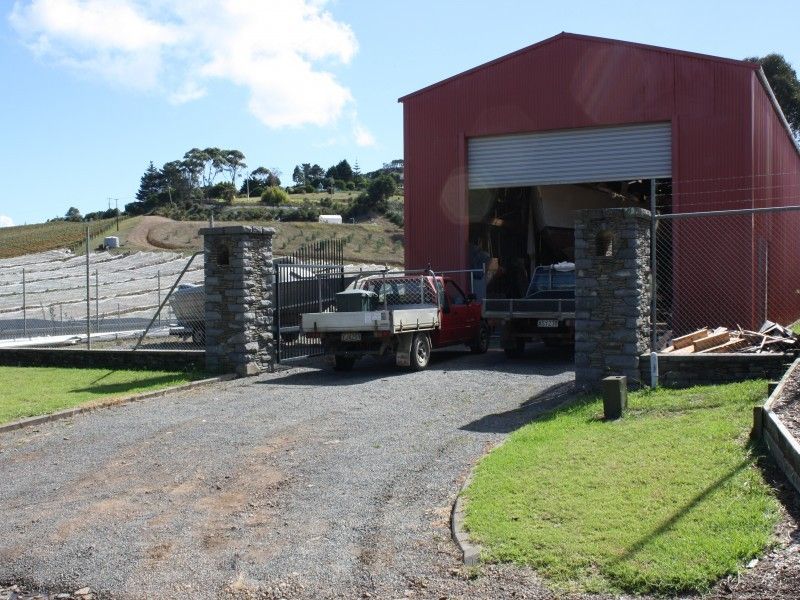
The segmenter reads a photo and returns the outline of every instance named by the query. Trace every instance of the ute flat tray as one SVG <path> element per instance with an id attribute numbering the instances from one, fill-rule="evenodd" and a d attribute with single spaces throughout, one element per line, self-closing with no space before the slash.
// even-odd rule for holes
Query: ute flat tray
<path id="1" fill-rule="evenodd" d="M 377 331 L 395 333 L 434 329 L 440 327 L 439 313 L 438 308 L 432 306 L 421 308 L 391 309 L 387 311 L 330 312 L 316 313 L 307 313 L 302 315 L 302 328 L 304 332 L 327 333 L 365 331 Z"/>

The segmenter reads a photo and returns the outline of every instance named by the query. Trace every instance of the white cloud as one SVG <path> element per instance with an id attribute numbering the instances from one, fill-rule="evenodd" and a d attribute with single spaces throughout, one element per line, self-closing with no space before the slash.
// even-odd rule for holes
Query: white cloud
<path id="1" fill-rule="evenodd" d="M 362 147 L 368 147 L 375 146 L 376 142 L 373 134 L 360 123 L 356 122 L 353 127 L 353 132 L 356 144 Z"/>
<path id="2" fill-rule="evenodd" d="M 13 220 L 9 217 L 5 215 L 0 215 L 0 227 L 9 227 L 14 226 Z"/>
<path id="3" fill-rule="evenodd" d="M 204 97 L 212 81 L 229 82 L 249 90 L 248 108 L 263 124 L 274 128 L 310 125 L 326 126 L 336 123 L 346 110 L 355 111 L 352 93 L 331 73 L 332 66 L 348 64 L 359 48 L 350 26 L 336 20 L 326 9 L 326 0 L 16 0 L 8 19 L 26 45 L 44 60 L 137 89 L 159 93 L 176 105 Z M 360 126 L 352 128 L 355 141 L 361 145 L 375 143 L 370 133 Z"/>

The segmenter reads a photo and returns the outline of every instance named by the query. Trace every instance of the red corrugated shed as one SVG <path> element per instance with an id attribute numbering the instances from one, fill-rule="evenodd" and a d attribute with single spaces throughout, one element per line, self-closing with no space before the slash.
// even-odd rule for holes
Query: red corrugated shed
<path id="1" fill-rule="evenodd" d="M 406 267 L 465 268 L 467 264 L 467 140 L 471 137 L 575 128 L 670 121 L 672 125 L 673 210 L 677 212 L 753 206 L 753 193 L 730 195 L 730 189 L 757 188 L 756 203 L 765 205 L 800 204 L 800 157 L 760 78 L 757 64 L 619 41 L 564 33 L 403 97 L 404 121 Z M 769 243 L 775 261 L 780 261 L 782 270 L 769 271 L 767 283 L 762 282 L 757 247 L 759 240 L 787 234 L 786 219 L 800 217 L 783 215 L 771 219 L 759 219 L 757 226 L 742 218 L 724 225 L 731 240 L 748 239 L 752 242 L 720 247 L 719 241 L 688 239 L 688 227 L 675 227 L 675 285 L 695 291 L 696 300 L 685 299 L 693 316 L 716 323 L 700 299 L 736 288 L 729 298 L 730 315 L 746 315 L 750 326 L 764 315 L 753 308 L 764 293 L 758 286 L 786 287 L 800 281 L 797 259 L 788 255 L 793 247 L 783 239 Z M 735 282 L 730 281 L 730 269 L 693 269 L 699 255 L 710 261 L 735 261 L 743 266 Z M 766 177 L 766 173 L 792 173 Z"/>

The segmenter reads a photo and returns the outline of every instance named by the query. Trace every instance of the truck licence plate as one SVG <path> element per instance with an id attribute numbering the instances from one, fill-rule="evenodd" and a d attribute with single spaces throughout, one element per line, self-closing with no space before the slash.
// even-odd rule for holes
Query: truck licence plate
<path id="1" fill-rule="evenodd" d="M 537 322 L 537 327 L 542 328 L 558 328 L 558 320 L 552 319 L 538 319 Z"/>
<path id="2" fill-rule="evenodd" d="M 356 342 L 361 341 L 361 332 L 346 332 L 341 334 L 341 340 L 344 342 Z"/>

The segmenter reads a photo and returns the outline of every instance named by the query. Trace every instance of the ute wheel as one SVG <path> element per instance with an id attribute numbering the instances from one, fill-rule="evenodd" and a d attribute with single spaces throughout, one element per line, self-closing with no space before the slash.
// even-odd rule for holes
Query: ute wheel
<path id="1" fill-rule="evenodd" d="M 353 357 L 349 357 L 341 355 L 335 355 L 335 361 L 334 370 L 343 372 L 352 370 L 356 359 Z"/>
<path id="2" fill-rule="evenodd" d="M 483 320 L 480 325 L 478 333 L 475 340 L 469 345 L 471 353 L 476 354 L 482 354 L 487 352 L 489 348 L 490 336 L 490 332 L 488 324 Z"/>
<path id="3" fill-rule="evenodd" d="M 420 371 L 425 369 L 428 365 L 430 359 L 431 349 L 431 345 L 430 338 L 425 334 L 419 333 L 414 336 L 412 341 L 410 353 L 410 367 L 412 371 Z"/>
<path id="4" fill-rule="evenodd" d="M 524 355 L 526 343 L 524 339 L 520 338 L 516 338 L 511 346 L 503 348 L 507 358 L 520 358 Z"/>

